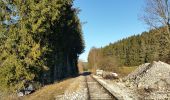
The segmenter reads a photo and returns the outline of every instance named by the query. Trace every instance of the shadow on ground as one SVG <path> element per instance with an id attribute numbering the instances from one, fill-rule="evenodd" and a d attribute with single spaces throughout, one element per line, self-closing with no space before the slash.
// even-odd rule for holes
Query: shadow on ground
<path id="1" fill-rule="evenodd" d="M 81 74 L 79 75 L 86 76 L 87 76 L 91 74 L 91 72 L 84 72 Z"/>

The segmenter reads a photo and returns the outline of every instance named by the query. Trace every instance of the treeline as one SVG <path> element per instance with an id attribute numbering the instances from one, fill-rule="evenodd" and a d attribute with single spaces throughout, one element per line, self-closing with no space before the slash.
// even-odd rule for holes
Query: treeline
<path id="1" fill-rule="evenodd" d="M 93 48 L 91 49 L 89 54 L 88 59 L 89 66 L 94 67 L 91 69 L 94 69 L 99 68 L 97 69 L 113 70 L 121 66 L 136 66 L 144 63 L 161 60 L 162 61 L 166 62 L 170 62 L 170 44 L 168 41 L 166 30 L 167 29 L 161 28 L 159 29 L 151 30 L 148 32 L 143 32 L 143 33 L 139 35 L 135 35 L 118 41 L 114 43 L 109 44 L 109 45 L 102 48 Z"/>
<path id="2" fill-rule="evenodd" d="M 15 91 L 23 88 L 26 82 L 32 82 L 36 84 L 40 84 L 51 83 L 57 80 L 59 80 L 67 77 L 74 76 L 78 74 L 78 69 L 77 64 L 78 56 L 83 52 L 84 48 L 84 42 L 82 36 L 81 24 L 79 19 L 77 15 L 79 10 L 73 7 L 73 0 L 0 0 L 0 77 L 0 90 L 5 91 Z"/>
<path id="3" fill-rule="evenodd" d="M 81 60 L 78 61 L 78 67 L 80 75 L 81 74 L 85 72 L 83 71 L 88 71 L 87 62 L 85 62 Z"/>

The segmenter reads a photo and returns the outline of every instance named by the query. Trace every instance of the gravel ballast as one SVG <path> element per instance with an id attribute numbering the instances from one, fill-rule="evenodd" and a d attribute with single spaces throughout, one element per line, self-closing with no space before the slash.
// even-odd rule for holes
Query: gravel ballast
<path id="1" fill-rule="evenodd" d="M 56 99 L 57 100 L 88 100 L 88 93 L 86 85 L 85 77 L 83 76 L 79 76 L 79 78 L 72 83 L 71 84 L 64 94 L 64 95 L 57 96 Z M 75 86 L 76 84 L 77 88 L 76 90 L 71 90 L 70 87 L 71 89 L 74 85 Z"/>

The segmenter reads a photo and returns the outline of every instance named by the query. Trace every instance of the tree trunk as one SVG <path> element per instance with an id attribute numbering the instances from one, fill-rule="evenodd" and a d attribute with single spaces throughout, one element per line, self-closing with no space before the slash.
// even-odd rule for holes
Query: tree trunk
<path id="1" fill-rule="evenodd" d="M 69 55 L 68 53 L 66 59 L 67 65 L 66 63 L 67 67 L 67 72 L 68 76 L 71 76 L 71 70 L 72 72 L 71 67 L 69 56 Z"/>
<path id="2" fill-rule="evenodd" d="M 167 40 L 170 44 L 170 25 L 168 23 L 166 27 L 167 33 L 168 38 L 167 36 L 166 38 Z"/>

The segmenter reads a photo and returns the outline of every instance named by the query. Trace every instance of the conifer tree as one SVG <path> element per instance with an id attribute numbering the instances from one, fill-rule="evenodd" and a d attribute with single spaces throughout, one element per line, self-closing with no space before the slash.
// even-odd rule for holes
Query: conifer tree
<path id="1" fill-rule="evenodd" d="M 0 36 L 5 35 L 4 39 L 0 37 L 0 44 L 4 44 L 0 46 L 0 77 L 1 75 L 0 82 L 0 89 L 11 91 L 15 91 L 24 87 L 25 82 L 30 81 L 34 81 L 34 83 L 39 83 L 43 84 L 46 83 L 53 82 L 60 79 L 78 74 L 77 62 L 79 54 L 83 53 L 84 46 L 84 42 L 82 36 L 81 25 L 77 15 L 77 9 L 73 8 L 73 1 L 71 0 L 10 0 L 1 0 L 0 3 L 5 5 L 0 5 L 0 9 L 3 13 L 0 14 L 1 21 L 0 30 Z"/>

